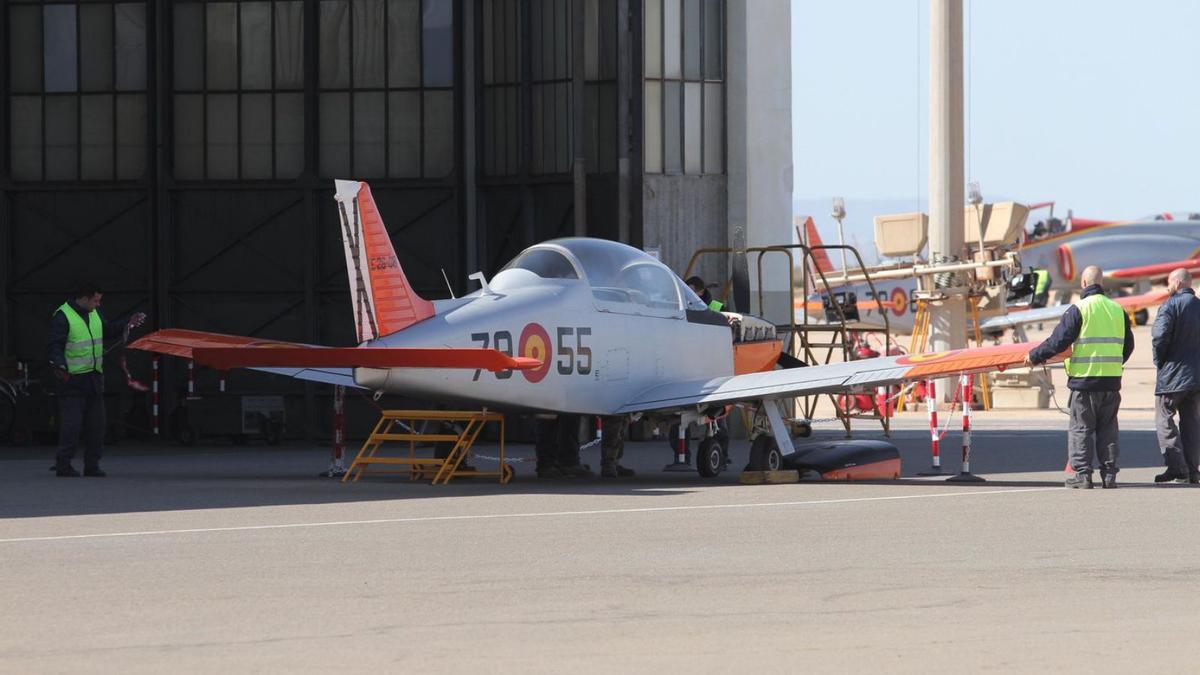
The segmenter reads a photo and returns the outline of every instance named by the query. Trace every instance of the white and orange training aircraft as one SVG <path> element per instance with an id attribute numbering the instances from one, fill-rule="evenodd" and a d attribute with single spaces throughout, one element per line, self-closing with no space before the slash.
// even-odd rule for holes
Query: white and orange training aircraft
<path id="1" fill-rule="evenodd" d="M 712 312 L 670 269 L 643 251 L 612 241 L 587 238 L 556 239 L 528 247 L 490 280 L 476 273 L 481 289 L 464 297 L 432 301 L 419 297 L 408 282 L 366 182 L 338 180 L 336 192 L 359 345 L 354 347 L 328 347 L 175 329 L 160 330 L 135 341 L 134 348 L 187 358 L 220 369 L 242 367 L 305 379 L 443 402 L 458 402 L 506 410 L 610 416 L 647 412 L 680 416 L 684 427 L 727 403 L 754 407 L 762 432 L 752 464 L 774 469 L 793 448 L 778 399 L 835 392 L 872 393 L 877 387 L 932 377 L 995 370 L 1020 365 L 1031 344 L 1021 344 L 790 368 L 777 365 L 782 346 L 770 323 L 753 317 Z M 696 457 L 699 471 L 709 477 L 724 469 L 726 450 L 711 442 Z"/>

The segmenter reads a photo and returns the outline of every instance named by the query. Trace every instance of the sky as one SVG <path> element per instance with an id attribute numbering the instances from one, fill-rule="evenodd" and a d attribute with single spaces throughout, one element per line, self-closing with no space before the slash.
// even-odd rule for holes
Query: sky
<path id="1" fill-rule="evenodd" d="M 1056 201 L 1056 214 L 1121 219 L 1165 211 L 1200 211 L 1200 3 L 1189 0 L 964 0 L 964 68 L 968 180 L 979 181 L 985 200 Z M 798 211 L 819 208 L 817 223 L 828 222 L 828 199 L 844 195 L 849 213 L 902 204 L 923 210 L 928 181 L 929 0 L 791 0 L 794 190 Z"/>

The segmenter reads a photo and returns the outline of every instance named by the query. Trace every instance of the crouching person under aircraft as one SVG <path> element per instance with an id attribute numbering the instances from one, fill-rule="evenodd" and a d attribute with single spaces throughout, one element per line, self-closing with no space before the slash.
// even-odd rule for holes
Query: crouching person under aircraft
<path id="1" fill-rule="evenodd" d="M 545 479 L 568 478 L 588 478 L 594 475 L 589 466 L 580 464 L 580 439 L 579 430 L 582 416 L 564 414 L 551 418 L 537 418 L 536 423 L 536 437 L 535 450 L 537 459 L 536 470 L 537 477 Z"/>
<path id="2" fill-rule="evenodd" d="M 1115 488 L 1118 457 L 1118 415 L 1121 399 L 1120 393 L 1123 365 L 1133 351 L 1134 339 L 1128 315 L 1120 305 L 1106 297 L 1101 286 L 1102 272 L 1098 266 L 1088 266 L 1081 275 L 1081 299 L 1066 311 L 1051 336 L 1027 354 L 1026 365 L 1040 365 L 1070 347 L 1073 355 L 1065 362 L 1070 392 L 1068 441 L 1069 461 L 1074 474 L 1065 481 L 1066 487 L 1092 489 L 1093 453 L 1100 459 L 1103 488 Z"/>
<path id="3" fill-rule="evenodd" d="M 626 478 L 635 476 L 634 470 L 620 465 L 619 461 L 623 455 L 624 446 L 630 423 L 628 416 L 607 416 L 602 418 L 601 425 L 601 478 Z"/>

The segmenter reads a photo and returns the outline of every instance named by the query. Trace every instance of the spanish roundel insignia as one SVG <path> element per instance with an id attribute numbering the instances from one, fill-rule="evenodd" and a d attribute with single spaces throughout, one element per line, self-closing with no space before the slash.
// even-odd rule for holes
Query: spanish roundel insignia
<path id="1" fill-rule="evenodd" d="M 905 355 L 898 358 L 896 363 L 899 365 L 918 364 L 942 359 L 959 353 L 962 350 L 950 350 L 948 351 Z"/>
<path id="2" fill-rule="evenodd" d="M 522 331 L 519 340 L 518 352 L 520 356 L 537 359 L 543 363 L 536 369 L 524 369 L 520 371 L 527 381 L 534 383 L 540 382 L 549 371 L 552 363 L 550 356 L 550 338 L 545 329 L 536 323 L 530 323 Z"/>
<path id="3" fill-rule="evenodd" d="M 893 304 L 892 310 L 895 316 L 899 317 L 904 315 L 908 305 L 908 297 L 902 288 L 894 288 L 891 294 L 891 301 Z"/>

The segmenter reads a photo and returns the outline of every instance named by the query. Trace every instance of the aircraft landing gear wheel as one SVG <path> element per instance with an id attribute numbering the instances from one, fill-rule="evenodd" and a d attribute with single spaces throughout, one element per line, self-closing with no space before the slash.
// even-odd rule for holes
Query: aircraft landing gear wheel
<path id="1" fill-rule="evenodd" d="M 1134 319 L 1135 325 L 1141 326 L 1147 324 L 1149 319 L 1149 313 L 1147 309 L 1140 309 L 1135 312 L 1133 317 Z"/>
<path id="2" fill-rule="evenodd" d="M 750 460 L 746 469 L 750 471 L 776 471 L 782 469 L 782 455 L 774 438 L 767 435 L 760 435 L 753 441 L 750 452 Z"/>
<path id="3" fill-rule="evenodd" d="M 698 447 L 696 460 L 699 474 L 703 477 L 709 478 L 716 477 L 724 470 L 726 462 L 726 451 L 719 439 L 713 437 L 702 440 Z"/>

